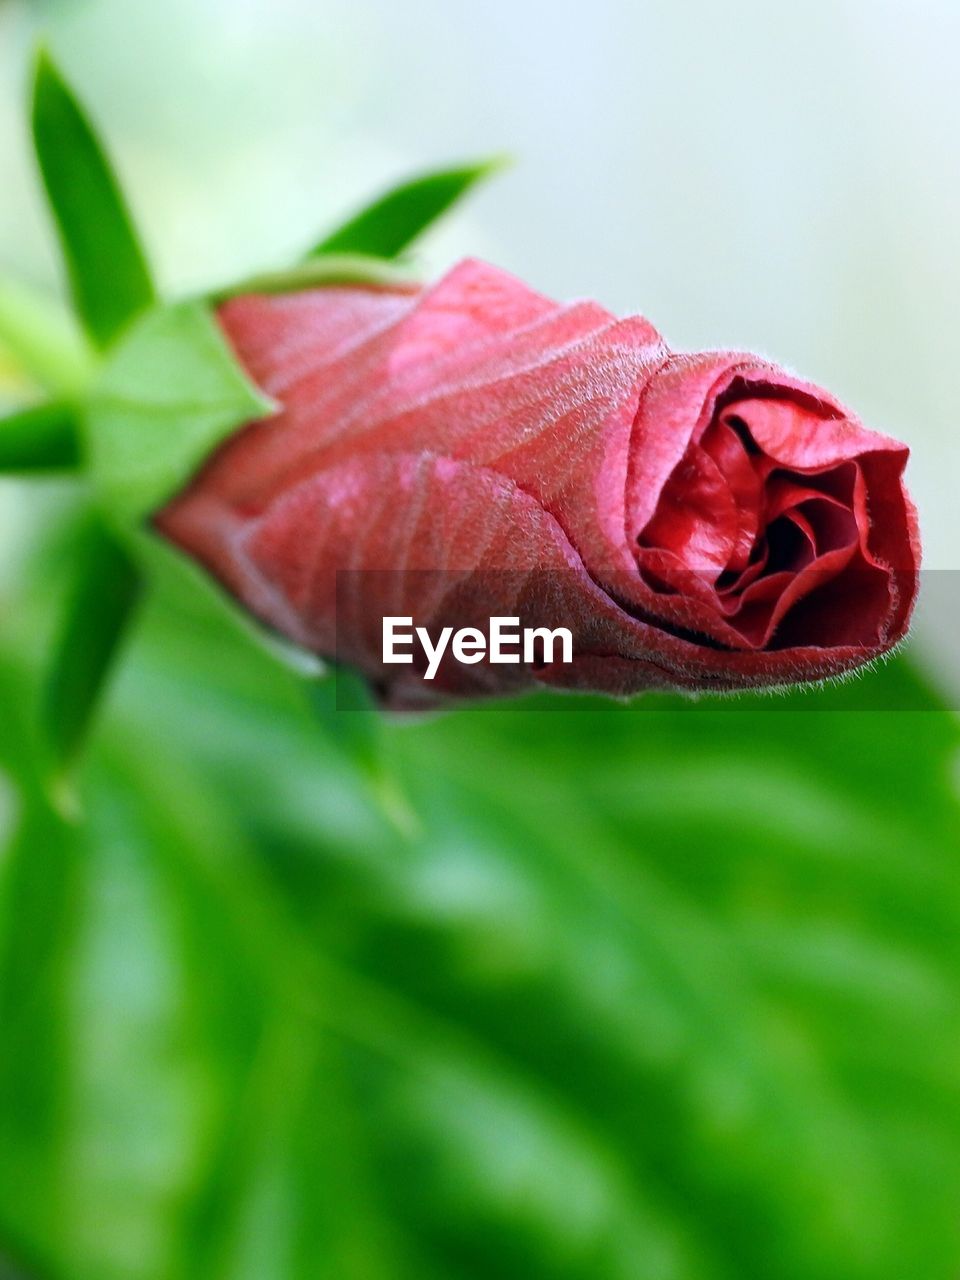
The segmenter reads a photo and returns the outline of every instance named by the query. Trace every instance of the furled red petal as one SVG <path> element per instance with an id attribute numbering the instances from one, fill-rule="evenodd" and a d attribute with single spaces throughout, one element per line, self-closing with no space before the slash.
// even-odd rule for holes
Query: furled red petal
<path id="1" fill-rule="evenodd" d="M 721 417 L 715 420 L 702 439 L 702 447 L 716 463 L 727 482 L 738 511 L 738 524 L 735 546 L 728 565 L 731 571 L 746 569 L 759 528 L 763 489 L 763 474 L 761 468 L 755 465 L 741 436 L 732 425 Z"/>
<path id="2" fill-rule="evenodd" d="M 727 353 L 709 353 L 694 357 L 671 357 L 641 400 L 631 464 L 634 481 L 627 498 L 627 534 L 640 545 L 639 558 L 643 565 L 652 565 L 642 523 L 653 501 L 668 490 L 670 477 L 699 447 L 715 450 L 718 424 L 736 427 L 755 451 L 754 468 L 774 505 L 761 516 L 767 523 L 800 500 L 801 478 L 809 497 L 851 491 L 850 467 L 859 466 L 861 477 L 871 467 L 878 492 L 889 505 L 884 521 L 895 526 L 893 535 L 881 535 L 892 559 L 877 558 L 877 519 L 867 509 L 863 484 L 849 497 L 863 544 L 865 575 L 874 562 L 901 569 L 899 586 L 888 574 L 889 592 L 858 592 L 858 599 L 869 597 L 871 612 L 866 624 L 878 650 L 903 634 L 915 590 L 919 551 L 914 514 L 901 484 L 907 452 L 903 445 L 865 429 L 827 393 L 750 357 Z M 690 571 L 683 585 L 662 559 L 658 567 L 667 591 L 649 587 L 649 577 L 616 575 L 620 594 L 636 611 L 659 616 L 676 630 L 694 633 L 737 648 L 747 643 L 769 646 L 774 638 L 769 628 L 757 629 L 755 601 L 775 595 L 778 585 L 759 588 L 764 575 L 748 571 L 740 587 L 755 584 L 742 596 L 743 619 L 739 619 L 731 591 L 712 600 L 705 586 L 713 569 L 708 563 Z M 644 491 L 640 482 L 648 465 L 668 473 L 661 486 Z M 794 486 L 792 495 L 778 508 L 777 488 L 785 483 Z M 825 588 L 832 571 L 823 569 L 816 580 Z M 769 615 L 778 625 L 785 612 L 779 607 Z M 778 570 L 774 559 L 763 570 L 768 577 Z M 730 571 L 743 564 L 731 557 Z"/>
<path id="3" fill-rule="evenodd" d="M 730 487 L 716 463 L 702 448 L 693 445 L 671 475 L 663 489 L 656 511 L 640 538 L 641 546 L 671 551 L 687 568 L 720 573 L 730 563 L 739 530 L 739 512 Z M 637 558 L 642 566 L 643 550 Z"/>
<path id="4" fill-rule="evenodd" d="M 859 457 L 873 449 L 905 452 L 903 446 L 867 430 L 855 420 L 847 416 L 833 401 L 808 387 L 800 399 L 790 399 L 775 386 L 774 393 L 766 398 L 738 398 L 731 412 L 742 420 L 764 455 L 781 465 L 799 471 L 813 471 Z"/>
<path id="5" fill-rule="evenodd" d="M 251 520 L 237 521 L 228 506 L 197 492 L 178 506 L 174 520 L 178 540 L 188 543 L 228 588 L 245 600 L 263 621 L 316 652 L 348 657 L 397 705 L 424 705 L 437 698 L 507 691 L 535 680 L 555 682 L 551 672 L 485 665 L 463 667 L 446 660 L 433 687 L 424 687 L 418 671 L 382 667 L 382 616 L 412 616 L 435 634 L 445 625 L 484 627 L 491 615 L 519 616 L 524 626 L 558 625 L 558 617 L 574 631 L 576 654 L 590 663 L 602 690 L 605 663 L 613 657 L 629 661 L 632 691 L 684 682 L 669 652 L 665 655 L 658 629 L 625 614 L 594 584 L 557 522 L 515 484 L 491 470 L 427 454 L 393 454 L 349 460 L 308 476 Z M 608 691 L 621 692 L 619 666 Z"/>
<path id="6" fill-rule="evenodd" d="M 593 302 L 558 305 L 490 266 L 466 261 L 431 289 L 321 288 L 288 295 L 233 298 L 219 312 L 224 331 L 251 377 L 282 406 L 278 415 L 237 432 L 156 518 L 157 528 L 201 562 L 263 622 L 308 648 L 358 665 L 393 706 L 512 691 L 538 683 L 628 693 L 649 687 L 735 688 L 835 675 L 882 652 L 904 634 L 915 595 L 919 548 L 915 514 L 902 486 L 906 448 L 865 428 L 825 392 L 753 357 L 727 353 L 674 356 L 642 317 L 618 320 Z M 492 615 L 519 616 L 524 626 L 570 626 L 576 640 L 573 664 L 500 666 L 445 663 L 432 687 L 412 668 L 383 666 L 381 624 L 384 614 L 410 616 L 426 627 L 484 625 Z"/>

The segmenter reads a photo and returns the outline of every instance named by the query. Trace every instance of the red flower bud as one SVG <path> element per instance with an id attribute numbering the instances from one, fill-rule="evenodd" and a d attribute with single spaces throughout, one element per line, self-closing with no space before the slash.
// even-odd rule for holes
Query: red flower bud
<path id="1" fill-rule="evenodd" d="M 358 665 L 394 705 L 527 688 L 536 682 L 625 694 L 652 687 L 732 689 L 807 680 L 842 673 L 887 651 L 904 636 L 914 600 L 920 552 L 915 513 L 901 481 L 908 450 L 866 429 L 828 394 L 755 357 L 730 353 L 675 355 L 642 317 L 618 320 L 593 302 L 558 305 L 490 266 L 468 260 L 425 291 L 332 286 L 281 296 L 246 296 L 223 304 L 219 319 L 246 372 L 282 407 L 278 416 L 245 427 L 218 450 L 190 485 L 156 517 L 159 530 L 203 564 L 260 619 L 302 646 Z M 523 626 L 569 627 L 574 637 L 574 662 L 463 665 L 448 657 L 429 686 L 414 667 L 383 665 L 383 616 L 408 615 L 427 629 L 484 625 L 492 615 L 519 617 Z"/>

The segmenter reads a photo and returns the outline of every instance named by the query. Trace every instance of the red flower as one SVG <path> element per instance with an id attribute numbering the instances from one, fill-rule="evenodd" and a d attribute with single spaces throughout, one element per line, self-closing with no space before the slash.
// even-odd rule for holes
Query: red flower
<path id="1" fill-rule="evenodd" d="M 849 670 L 890 649 L 904 636 L 915 595 L 920 552 L 915 513 L 901 481 L 908 449 L 865 428 L 828 394 L 755 357 L 729 353 L 674 355 L 644 318 L 618 320 L 592 301 L 559 306 L 490 266 L 468 260 L 425 291 L 332 286 L 287 295 L 238 297 L 222 306 L 219 320 L 250 376 L 282 406 L 278 416 L 246 427 L 228 441 L 157 518 L 159 530 L 202 563 L 258 617 L 302 646 L 358 665 L 394 705 L 527 687 L 536 682 L 628 694 L 649 687 L 738 688 L 813 679 Z M 491 615 L 518 616 L 524 625 L 568 626 L 574 634 L 573 663 L 462 666 L 450 656 L 429 686 L 413 668 L 382 665 L 382 616 L 408 615 L 427 628 L 484 624 Z"/>

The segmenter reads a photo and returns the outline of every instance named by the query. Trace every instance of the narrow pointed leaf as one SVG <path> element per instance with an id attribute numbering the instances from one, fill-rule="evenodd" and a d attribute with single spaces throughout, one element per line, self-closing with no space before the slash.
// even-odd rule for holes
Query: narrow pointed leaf
<path id="1" fill-rule="evenodd" d="M 306 689 L 311 707 L 326 736 L 336 747 L 342 758 L 349 760 L 363 781 L 371 798 L 384 818 L 403 836 L 411 838 L 420 833 L 419 820 L 385 753 L 384 721 L 366 679 L 359 673 L 345 666 L 334 665 L 323 678 L 307 680 Z"/>
<path id="2" fill-rule="evenodd" d="M 72 406 L 59 402 L 30 407 L 0 420 L 0 473 L 18 473 L 44 471 L 70 470 L 79 466 L 80 454 L 76 416 Z"/>
<path id="3" fill-rule="evenodd" d="M 358 213 L 317 245 L 309 255 L 355 253 L 390 258 L 397 256 L 480 180 L 489 176 L 503 165 L 501 160 L 494 160 L 432 173 L 414 179 L 395 188 Z"/>
<path id="4" fill-rule="evenodd" d="M 38 162 L 60 238 L 75 306 L 95 345 L 105 348 L 134 317 L 152 303 L 155 294 L 147 266 L 119 187 L 106 156 L 85 113 L 45 51 L 38 58 L 33 95 L 33 133 Z"/>
<path id="5" fill-rule="evenodd" d="M 141 573 L 122 544 L 98 521 L 94 526 L 84 551 L 75 589 L 68 606 L 44 692 L 42 708 L 42 726 L 50 760 L 54 798 L 67 806 L 69 777 L 83 747 L 121 643 L 129 627 L 142 589 Z"/>
<path id="6" fill-rule="evenodd" d="M 305 686 L 310 704 L 325 733 L 364 775 L 374 775 L 382 766 L 382 718 L 364 677 L 350 668 L 334 666 L 323 678 L 308 681 Z"/>

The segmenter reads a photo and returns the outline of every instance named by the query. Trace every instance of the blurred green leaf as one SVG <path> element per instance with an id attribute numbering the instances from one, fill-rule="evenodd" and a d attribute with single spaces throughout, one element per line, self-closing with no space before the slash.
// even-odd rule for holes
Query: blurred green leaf
<path id="1" fill-rule="evenodd" d="M 89 372 L 89 353 L 71 317 L 52 299 L 6 277 L 0 277 L 0 344 L 21 372 L 39 387 L 55 395 L 72 395 L 81 389 Z"/>
<path id="2" fill-rule="evenodd" d="M 486 1277 L 556 1280 L 952 1280 L 960 1250 L 960 873 L 954 768 L 960 739 L 955 721 L 901 659 L 857 683 L 787 699 L 698 704 L 658 697 L 623 706 L 561 698 L 380 726 L 386 764 L 412 799 L 423 828 L 413 839 L 385 818 L 336 724 L 319 725 L 297 678 L 184 593 L 152 594 L 97 736 L 85 781 L 88 823 L 73 830 L 43 828 L 28 789 L 15 859 L 0 863 L 5 925 L 39 953 L 60 939 L 51 994 L 29 999 L 29 955 L 5 982 L 21 1018 L 0 1096 L 0 1128 L 20 1136 L 0 1149 L 1 1211 L 66 1280 L 192 1280 L 215 1275 L 272 1280 Z M 65 928 L 63 897 L 41 891 L 56 856 L 80 879 Z M 45 582 L 31 576 L 27 604 L 42 634 Z M 25 655 L 0 645 L 10 698 Z M 17 1095 L 34 1063 L 49 1064 L 23 1108 Z M 0 756 L 21 771 L 29 745 L 17 738 Z M 59 1187 L 54 1213 L 41 1191 Z M 869 711 L 879 703 L 926 710 Z"/>
<path id="3" fill-rule="evenodd" d="M 379 767 L 382 754 L 383 722 L 367 683 L 361 675 L 348 668 L 336 666 L 323 676 L 306 682 L 307 696 L 312 707 L 326 733 L 357 766 L 362 772 L 375 773 Z"/>
<path id="4" fill-rule="evenodd" d="M 105 684 L 141 594 L 141 574 L 127 551 L 108 530 L 95 520 L 86 546 L 82 550 L 79 574 L 58 639 L 44 693 L 42 713 L 46 745 L 51 759 L 53 796 L 62 807 L 70 807 L 69 778 L 87 736 Z"/>
<path id="5" fill-rule="evenodd" d="M 387 259 L 396 257 L 476 184 L 504 166 L 502 158 L 427 174 L 399 185 L 362 210 L 314 247 L 310 256 L 351 253 L 367 254 Z"/>
<path id="6" fill-rule="evenodd" d="M 91 470 L 111 514 L 123 521 L 140 521 L 180 488 L 219 442 L 239 426 L 273 413 L 275 406 L 252 385 L 237 362 L 206 303 L 193 301 L 154 310 L 138 321 L 111 354 L 88 405 L 85 425 Z"/>
<path id="7" fill-rule="evenodd" d="M 421 834 L 419 824 L 406 795 L 399 785 L 386 757 L 384 742 L 383 718 L 367 681 L 361 674 L 343 666 L 335 666 L 322 677 L 307 679 L 306 686 L 308 699 L 321 727 L 330 741 L 366 782 L 371 797 L 383 815 L 401 834 L 411 837 Z"/>
<path id="8" fill-rule="evenodd" d="M 77 416 L 73 407 L 63 403 L 51 403 L 32 407 L 0 419 L 0 472 L 25 472 L 75 469 L 79 465 L 80 459 Z"/>
<path id="9" fill-rule="evenodd" d="M 145 260 L 117 181 L 87 116 L 46 51 L 41 51 L 37 60 L 33 93 L 33 137 L 40 169 L 61 242 L 75 306 L 93 342 L 101 348 L 108 346 L 135 316 L 153 304 L 154 290 Z"/>
<path id="10" fill-rule="evenodd" d="M 59 1272 L 54 1263 L 63 1208 L 61 1171 L 64 1151 L 67 1047 L 70 1041 L 70 973 L 73 960 L 81 868 L 74 858 L 73 836 L 47 805 L 23 673 L 9 664 L 6 653 L 0 655 L 0 776 L 15 788 L 17 814 L 11 831 L 0 821 L 0 1144 L 0 1255 L 7 1254 L 18 1280 L 45 1280 Z"/>

